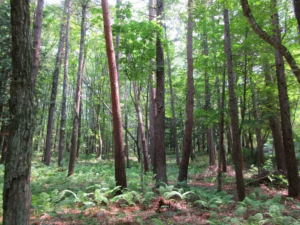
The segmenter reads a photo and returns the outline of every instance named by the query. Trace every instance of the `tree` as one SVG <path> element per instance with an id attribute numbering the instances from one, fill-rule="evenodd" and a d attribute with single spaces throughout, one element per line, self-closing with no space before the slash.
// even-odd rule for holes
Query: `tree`
<path id="1" fill-rule="evenodd" d="M 59 150 L 58 165 L 63 167 L 62 159 L 63 161 L 63 153 L 65 146 L 65 139 L 66 119 L 66 109 L 67 93 L 68 75 L 69 55 L 69 48 L 70 28 L 70 0 L 66 0 L 67 21 L 66 30 L 65 54 L 64 65 L 64 70 L 63 91 L 62 101 L 61 112 L 61 118 L 60 129 Z"/>
<path id="2" fill-rule="evenodd" d="M 33 63 L 32 60 L 32 45 L 30 19 L 30 6 L 28 0 L 17 1 L 11 0 L 11 23 L 12 45 L 12 65 L 13 69 L 12 78 L 10 89 L 10 96 L 11 94 L 9 109 L 10 107 L 10 131 L 5 169 L 3 199 L 3 224 L 6 225 L 14 224 L 19 225 L 29 225 L 30 215 L 31 193 L 30 184 L 31 158 L 34 127 L 34 109 L 35 105 L 34 94 L 34 80 L 32 70 Z"/>
<path id="3" fill-rule="evenodd" d="M 49 165 L 51 161 L 51 154 L 52 140 L 53 132 L 54 116 L 56 101 L 58 84 L 59 78 L 59 74 L 62 61 L 64 45 L 65 33 L 65 16 L 63 16 L 63 21 L 62 19 L 61 26 L 59 44 L 57 55 L 56 62 L 53 74 L 53 79 L 51 93 L 50 101 L 49 112 L 47 127 L 46 145 L 44 153 L 44 157 L 43 162 L 47 165 Z"/>
<path id="4" fill-rule="evenodd" d="M 75 96 L 75 113 L 73 121 L 73 128 L 71 142 L 71 147 L 70 156 L 69 167 L 68 176 L 71 176 L 74 172 L 75 163 L 76 155 L 77 137 L 78 133 L 78 125 L 80 113 L 81 92 L 82 80 L 84 64 L 84 46 L 85 42 L 86 26 L 86 10 L 88 2 L 89 1 L 84 1 L 82 4 L 82 9 L 81 34 L 80 45 L 79 60 L 77 80 L 77 86 Z"/>
<path id="5" fill-rule="evenodd" d="M 162 35 L 159 33 L 157 33 L 156 46 L 156 91 L 155 98 L 156 108 L 157 112 L 156 112 L 154 124 L 155 142 L 155 165 L 156 183 L 161 181 L 167 183 L 166 165 L 165 146 L 165 92 L 164 69 L 164 53 L 161 39 Z M 157 14 L 158 24 L 163 28 L 163 24 L 162 20 L 164 11 L 164 0 L 157 0 Z"/>
<path id="6" fill-rule="evenodd" d="M 188 172 L 189 159 L 192 146 L 192 141 L 193 119 L 194 97 L 194 92 L 193 69 L 193 21 L 192 14 L 193 0 L 188 0 L 188 17 L 187 40 L 187 59 L 188 71 L 187 84 L 188 88 L 186 108 L 187 118 L 185 126 L 185 131 L 183 143 L 183 150 L 182 159 L 180 165 L 178 180 L 180 182 L 187 180 Z"/>
<path id="7" fill-rule="evenodd" d="M 243 201 L 245 197 L 245 190 L 243 174 L 242 167 L 242 159 L 241 140 L 239 128 L 239 118 L 238 113 L 237 102 L 235 94 L 235 84 L 233 70 L 231 47 L 230 31 L 229 22 L 228 9 L 225 8 L 224 11 L 225 35 L 225 52 L 227 59 L 227 67 L 229 91 L 229 102 L 230 112 L 232 131 L 233 146 L 232 151 L 232 155 L 235 167 L 236 181 L 238 196 L 239 201 Z"/>
<path id="8" fill-rule="evenodd" d="M 300 184 L 299 175 L 295 151 L 291 121 L 290 116 L 290 110 L 289 99 L 287 91 L 287 86 L 285 73 L 283 56 L 280 51 L 275 48 L 275 53 L 276 73 L 278 90 L 280 107 L 281 119 L 281 125 L 282 131 L 283 141 L 285 152 L 286 165 L 288 182 L 289 182 L 288 190 L 289 196 L 295 197 L 299 195 L 300 189 Z M 275 27 L 274 38 L 276 42 L 281 43 L 281 39 L 279 27 L 279 21 L 278 14 L 276 10 L 277 0 L 273 0 L 273 23 Z"/>
<path id="9" fill-rule="evenodd" d="M 294 74 L 299 84 L 300 84 L 300 70 L 296 62 L 291 54 L 287 48 L 279 41 L 274 38 L 273 38 L 263 30 L 261 28 L 256 22 L 251 12 L 251 10 L 247 0 L 241 0 L 241 3 L 244 15 L 252 28 L 260 37 L 272 46 L 282 54 L 282 55 L 286 60 Z"/>
<path id="10" fill-rule="evenodd" d="M 110 17 L 108 2 L 107 0 L 102 0 L 101 4 L 102 4 L 103 19 L 105 39 L 106 43 L 106 49 L 109 67 L 110 78 L 111 94 L 112 105 L 113 119 L 113 131 L 115 146 L 114 144 L 115 150 L 115 177 L 116 185 L 121 187 L 122 189 L 127 187 L 126 175 L 125 168 L 124 147 L 123 142 L 122 125 L 122 121 L 120 105 L 119 98 L 119 92 L 118 75 L 116 65 L 112 35 Z"/>
<path id="11" fill-rule="evenodd" d="M 39 62 L 40 54 L 41 36 L 41 32 L 43 16 L 43 12 L 44 0 L 38 0 L 36 11 L 36 15 L 35 22 L 33 28 L 33 76 L 35 81 L 38 73 Z"/>

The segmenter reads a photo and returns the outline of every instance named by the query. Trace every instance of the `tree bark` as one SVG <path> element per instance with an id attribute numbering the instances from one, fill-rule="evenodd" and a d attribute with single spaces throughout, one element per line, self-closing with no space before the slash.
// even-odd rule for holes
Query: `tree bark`
<path id="1" fill-rule="evenodd" d="M 157 109 L 157 112 L 155 116 L 154 130 L 155 136 L 155 163 L 156 183 L 161 181 L 167 183 L 166 165 L 165 146 L 165 92 L 164 69 L 164 54 L 160 34 L 157 34 L 156 47 L 156 63 L 157 67 L 156 72 L 156 94 L 155 101 Z M 157 0 L 157 18 L 159 18 L 158 22 L 159 26 L 163 27 L 163 23 L 162 21 L 164 10 L 164 0 Z"/>
<path id="2" fill-rule="evenodd" d="M 10 130 L 5 168 L 3 196 L 3 225 L 30 225 L 30 213 L 31 195 L 30 182 L 31 164 L 32 144 L 34 129 L 34 110 L 35 106 L 34 93 L 35 91 L 32 66 L 33 66 L 32 57 L 32 45 L 30 19 L 30 5 L 28 0 L 20 0 L 22 1 L 10 0 L 11 10 L 11 23 L 12 45 L 11 56 L 12 54 L 12 66 L 13 70 L 11 78 L 9 107 L 10 111 Z"/>
<path id="3" fill-rule="evenodd" d="M 276 49 L 286 60 L 294 74 L 299 84 L 300 84 L 300 70 L 298 66 L 293 57 L 287 48 L 279 41 L 274 38 L 273 38 L 258 26 L 252 14 L 250 7 L 248 3 L 248 0 L 241 0 L 242 10 L 243 8 L 243 13 L 253 30 L 264 40 Z"/>
<path id="4" fill-rule="evenodd" d="M 186 108 L 187 118 L 185 125 L 185 131 L 183 143 L 183 150 L 182 157 L 180 165 L 178 180 L 180 182 L 187 180 L 188 175 L 188 171 L 189 159 L 191 151 L 192 145 L 192 141 L 193 119 L 194 97 L 194 92 L 193 69 L 193 19 L 192 15 L 193 7 L 193 0 L 188 0 L 188 16 L 187 39 L 187 67 L 188 65 L 187 72 L 187 84 L 188 88 Z"/>
<path id="5" fill-rule="evenodd" d="M 55 68 L 53 75 L 52 89 L 51 94 L 49 110 L 49 114 L 48 119 L 47 128 L 46 145 L 44 153 L 44 158 L 43 162 L 47 165 L 49 165 L 51 161 L 51 152 L 52 142 L 53 130 L 54 116 L 56 100 L 58 83 L 59 79 L 59 73 L 62 61 L 63 51 L 64 47 L 65 31 L 65 17 L 64 15 L 63 20 L 61 26 L 60 37 L 59 44 L 56 61 Z"/>
<path id="6" fill-rule="evenodd" d="M 293 0 L 294 8 L 295 17 L 297 21 L 298 25 L 298 31 L 300 27 L 300 0 Z"/>
<path id="7" fill-rule="evenodd" d="M 34 22 L 33 31 L 33 74 L 34 82 L 36 82 L 36 78 L 38 73 L 39 61 L 40 50 L 41 40 L 41 32 L 42 28 L 43 12 L 44 0 L 38 0 L 36 11 L 35 24 Z"/>
<path id="8" fill-rule="evenodd" d="M 115 175 L 116 185 L 121 187 L 121 189 L 126 188 L 127 186 L 125 167 L 124 150 L 122 128 L 122 121 L 120 105 L 119 98 L 119 88 L 118 81 L 116 64 L 115 60 L 113 43 L 110 18 L 109 9 L 107 0 L 102 0 L 102 6 L 104 27 L 104 31 L 105 35 L 107 56 L 108 60 L 110 77 L 111 93 L 113 122 L 115 150 Z"/>
<path id="9" fill-rule="evenodd" d="M 62 167 L 63 165 L 63 154 L 65 147 L 65 139 L 66 119 L 66 110 L 67 94 L 68 88 L 67 90 L 68 82 L 68 74 L 69 54 L 69 47 L 70 27 L 70 0 L 66 0 L 66 7 L 67 17 L 66 36 L 65 49 L 64 70 L 63 91 L 62 100 L 61 113 L 60 134 L 59 147 L 58 166 Z"/>
<path id="10" fill-rule="evenodd" d="M 275 50 L 276 73 L 277 81 L 280 107 L 281 119 L 281 125 L 282 129 L 283 141 L 285 151 L 285 155 L 287 172 L 287 176 L 289 184 L 288 189 L 289 196 L 294 197 L 298 196 L 300 189 L 300 185 L 298 169 L 294 146 L 292 129 L 290 117 L 290 111 L 289 100 L 287 91 L 287 87 L 285 74 L 283 57 L 280 51 L 276 49 Z M 276 11 L 277 1 L 273 0 L 273 8 L 274 12 L 273 16 L 273 23 L 275 26 L 276 31 L 275 34 L 275 38 L 276 42 L 281 42 L 278 14 Z"/>
<path id="11" fill-rule="evenodd" d="M 233 141 L 232 152 L 233 160 L 235 165 L 236 181 L 238 196 L 239 201 L 243 201 L 245 197 L 245 190 L 243 174 L 242 167 L 242 160 L 241 139 L 239 129 L 239 118 L 238 113 L 237 102 L 235 94 L 235 84 L 233 71 L 232 56 L 231 47 L 230 32 L 229 21 L 228 10 L 224 9 L 225 36 L 225 51 L 227 58 L 228 83 L 229 85 L 229 100 L 230 112 L 232 131 Z"/>
<path id="12" fill-rule="evenodd" d="M 73 128 L 71 142 L 70 158 L 68 176 L 69 176 L 73 175 L 74 171 L 75 164 L 76 152 L 78 133 L 78 125 L 80 113 L 81 90 L 82 78 L 83 74 L 84 56 L 85 32 L 86 34 L 86 14 L 87 2 L 83 2 L 82 5 L 82 11 L 81 32 L 80 48 L 79 57 L 79 62 L 77 80 L 77 86 L 75 96 L 75 113 L 73 121 Z"/>

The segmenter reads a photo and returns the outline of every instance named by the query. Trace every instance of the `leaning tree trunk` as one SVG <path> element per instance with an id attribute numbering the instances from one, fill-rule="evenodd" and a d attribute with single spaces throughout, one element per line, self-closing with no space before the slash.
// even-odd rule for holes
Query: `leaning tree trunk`
<path id="1" fill-rule="evenodd" d="M 33 74 L 34 82 L 36 82 L 36 78 L 38 73 L 39 61 L 40 52 L 41 38 L 41 32 L 43 16 L 43 12 L 44 0 L 38 0 L 36 11 L 35 24 L 34 22 L 33 31 Z"/>
<path id="2" fill-rule="evenodd" d="M 225 51 L 227 58 L 227 70 L 228 74 L 229 94 L 229 100 L 230 112 L 232 131 L 233 141 L 232 152 L 233 160 L 235 165 L 236 181 L 238 196 L 239 201 L 243 201 L 245 197 L 245 190 L 243 174 L 242 167 L 242 158 L 241 139 L 239 129 L 239 118 L 238 113 L 237 102 L 235 94 L 235 84 L 233 70 L 232 56 L 231 47 L 230 32 L 229 21 L 228 10 L 224 8 L 225 37 Z"/>
<path id="3" fill-rule="evenodd" d="M 292 127 L 290 117 L 290 112 L 289 99 L 287 91 L 287 87 L 285 74 L 283 57 L 280 51 L 279 52 L 276 48 L 275 51 L 276 73 L 278 89 L 280 106 L 281 120 L 282 131 L 283 141 L 285 152 L 286 166 L 287 172 L 287 176 L 289 184 L 288 188 L 289 196 L 295 197 L 299 195 L 300 185 L 298 169 L 293 139 Z M 273 0 L 273 8 L 274 12 L 273 17 L 273 24 L 275 25 L 276 31 L 275 36 L 275 40 L 280 43 L 281 41 L 279 26 L 278 14 L 276 11 L 277 1 Z"/>
<path id="4" fill-rule="evenodd" d="M 296 78 L 299 84 L 300 84 L 300 70 L 296 62 L 291 54 L 287 48 L 279 41 L 275 38 L 272 37 L 263 30 L 261 28 L 256 22 L 252 14 L 250 7 L 248 3 L 248 0 L 241 0 L 242 10 L 243 8 L 243 13 L 251 27 L 261 38 L 272 46 L 285 58 Z"/>
<path id="5" fill-rule="evenodd" d="M 120 105 L 119 98 L 119 87 L 117 73 L 114 51 L 112 35 L 110 16 L 108 2 L 107 0 L 102 0 L 102 6 L 104 27 L 104 31 L 105 35 L 107 56 L 108 60 L 110 77 L 111 93 L 112 106 L 113 118 L 113 130 L 115 146 L 115 177 L 116 185 L 121 187 L 121 189 L 126 188 L 127 186 L 125 167 L 124 150 L 122 128 L 122 121 Z"/>
<path id="6" fill-rule="evenodd" d="M 157 33 L 156 48 L 156 63 L 157 67 L 156 74 L 156 98 L 155 98 L 157 113 L 155 116 L 154 130 L 155 136 L 155 162 L 156 184 L 160 181 L 167 183 L 166 165 L 165 144 L 165 92 L 164 69 L 164 55 L 161 37 L 161 35 Z M 157 0 L 157 18 L 160 18 L 160 21 L 158 22 L 159 26 L 163 27 L 162 21 L 162 17 L 164 12 L 164 0 Z"/>
<path id="7" fill-rule="evenodd" d="M 78 130 L 78 125 L 80 110 L 81 90 L 82 77 L 83 73 L 84 57 L 84 45 L 85 41 L 86 25 L 86 12 L 87 4 L 85 1 L 82 5 L 82 11 L 81 32 L 80 48 L 79 59 L 78 73 L 77 80 L 77 87 L 75 95 L 75 113 L 73 123 L 73 128 L 71 142 L 71 147 L 68 176 L 71 176 L 74 172 L 76 153 L 77 142 Z"/>
<path id="8" fill-rule="evenodd" d="M 178 180 L 180 182 L 187 180 L 188 174 L 189 157 L 191 152 L 192 144 L 193 117 L 194 97 L 194 92 L 193 69 L 193 27 L 192 8 L 193 0 L 188 0 L 188 16 L 187 39 L 187 66 L 188 64 L 187 83 L 188 88 L 186 108 L 187 118 L 185 126 L 185 131 L 183 143 L 183 148 L 182 159 L 180 165 Z"/>
<path id="9" fill-rule="evenodd" d="M 59 77 L 59 73 L 62 61 L 64 41 L 65 35 L 65 16 L 63 16 L 63 20 L 61 26 L 60 37 L 59 44 L 56 61 L 55 68 L 53 75 L 52 89 L 51 94 L 49 110 L 49 114 L 48 119 L 47 128 L 46 145 L 44 153 L 44 160 L 43 160 L 46 165 L 49 165 L 51 160 L 51 152 L 52 142 L 53 130 L 54 116 L 56 100 L 58 84 Z"/>
<path id="10" fill-rule="evenodd" d="M 31 166 L 32 144 L 34 129 L 34 114 L 35 102 L 34 93 L 35 91 L 32 66 L 33 66 L 32 57 L 31 27 L 30 24 L 30 6 L 28 0 L 11 0 L 11 23 L 12 45 L 11 51 L 13 72 L 12 72 L 10 88 L 10 102 L 9 106 L 10 112 L 10 130 L 5 168 L 3 195 L 3 225 L 30 225 L 30 213 L 31 197 L 30 180 Z"/>
<path id="11" fill-rule="evenodd" d="M 148 151 L 146 138 L 144 128 L 142 116 L 141 108 L 139 104 L 138 91 L 136 81 L 134 81 L 133 84 L 134 93 L 135 103 L 136 112 L 138 117 L 138 125 L 140 137 L 142 147 L 143 151 L 144 161 L 144 170 L 145 172 L 149 172 L 150 170 L 148 156 Z"/>
<path id="12" fill-rule="evenodd" d="M 60 134 L 59 147 L 58 166 L 63 166 L 63 154 L 65 146 L 65 138 L 66 118 L 66 107 L 67 95 L 68 75 L 69 54 L 69 50 L 70 22 L 70 0 L 66 0 L 67 21 L 66 34 L 65 52 L 64 67 L 64 72 L 63 89 L 62 102 L 61 113 Z"/>

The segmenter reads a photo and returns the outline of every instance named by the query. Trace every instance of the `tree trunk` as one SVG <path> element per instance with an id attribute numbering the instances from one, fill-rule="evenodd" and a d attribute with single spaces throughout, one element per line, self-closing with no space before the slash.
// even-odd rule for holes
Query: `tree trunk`
<path id="1" fill-rule="evenodd" d="M 144 162 L 144 170 L 145 172 L 149 172 L 150 171 L 148 157 L 148 152 L 146 140 L 144 128 L 143 122 L 141 109 L 139 104 L 139 100 L 137 86 L 136 81 L 134 81 L 133 84 L 134 93 L 135 101 L 135 105 L 136 111 L 138 118 L 138 124 L 140 136 L 141 144 L 143 150 Z"/>
<path id="2" fill-rule="evenodd" d="M 30 6 L 28 0 L 20 0 L 22 1 L 11 0 L 11 22 L 12 48 L 11 52 L 13 73 L 12 71 L 10 90 L 10 102 L 9 106 L 10 112 L 10 130 L 5 168 L 3 196 L 3 225 L 30 225 L 30 213 L 31 195 L 30 182 L 31 164 L 32 144 L 34 129 L 34 114 L 35 102 L 34 93 L 35 91 L 32 67 L 33 66 L 32 57 L 32 45 L 30 19 Z"/>
<path id="3" fill-rule="evenodd" d="M 82 101 L 80 101 L 79 117 L 78 122 L 78 134 L 77 139 L 76 154 L 76 158 L 79 158 L 79 156 L 81 149 L 81 143 L 82 129 L 81 131 L 82 123 L 82 111 L 83 113 L 82 105 Z"/>
<path id="4" fill-rule="evenodd" d="M 299 84 L 300 84 L 300 70 L 298 66 L 293 57 L 289 51 L 280 41 L 275 38 L 273 38 L 269 35 L 263 30 L 260 27 L 256 22 L 253 16 L 247 0 L 241 0 L 242 10 L 243 8 L 243 13 L 251 27 L 257 34 L 259 36 L 265 41 L 275 48 L 286 60 L 294 74 Z"/>
<path id="5" fill-rule="evenodd" d="M 287 173 L 288 180 L 289 184 L 288 188 L 289 196 L 295 197 L 299 195 L 300 187 L 300 183 L 299 179 L 297 163 L 294 146 L 292 129 L 290 117 L 290 110 L 285 73 L 284 68 L 284 63 L 282 55 L 279 51 L 275 49 L 276 74 L 277 80 L 278 89 L 280 106 L 281 120 L 282 131 L 284 148 L 285 150 L 285 154 Z M 274 12 L 273 17 L 273 23 L 276 28 L 275 38 L 276 42 L 281 42 L 278 14 L 276 11 L 277 1 L 273 0 L 273 8 Z"/>
<path id="6" fill-rule="evenodd" d="M 237 102 L 235 94 L 235 84 L 233 71 L 232 58 L 231 47 L 230 32 L 229 21 L 228 10 L 224 9 L 225 36 L 225 51 L 227 58 L 228 83 L 229 85 L 229 99 L 230 113 L 232 130 L 233 140 L 232 152 L 233 160 L 235 165 L 236 181 L 238 196 L 239 201 L 243 201 L 245 197 L 245 190 L 243 174 L 242 167 L 242 160 L 241 139 L 239 129 L 239 119 L 237 106 Z"/>
<path id="7" fill-rule="evenodd" d="M 187 39 L 187 64 L 188 68 L 187 77 L 187 84 L 188 88 L 186 108 L 187 118 L 185 125 L 185 131 L 183 143 L 183 150 L 182 157 L 180 165 L 178 180 L 180 182 L 187 180 L 188 172 L 189 158 L 192 146 L 192 141 L 193 119 L 194 96 L 193 66 L 193 21 L 192 14 L 193 0 L 188 0 L 188 16 Z"/>
<path id="8" fill-rule="evenodd" d="M 52 89 L 51 94 L 49 110 L 49 114 L 48 119 L 47 128 L 46 145 L 44 155 L 44 160 L 43 160 L 46 165 L 49 165 L 51 160 L 51 152 L 52 142 L 53 130 L 54 116 L 56 100 L 57 92 L 59 77 L 59 73 L 62 61 L 63 51 L 64 47 L 65 31 L 65 15 L 61 24 L 60 38 L 56 61 L 55 68 L 53 75 Z"/>
<path id="9" fill-rule="evenodd" d="M 154 130 L 155 136 L 155 163 L 156 183 L 161 181 L 167 183 L 166 165 L 165 144 L 165 93 L 164 70 L 164 54 L 160 34 L 157 34 L 156 49 L 156 63 L 157 67 L 156 72 L 156 95 L 155 100 L 157 109 L 157 113 L 155 116 Z M 164 11 L 164 0 L 157 0 L 157 18 L 161 18 L 158 23 L 162 28 L 163 26 L 162 20 Z"/>
<path id="10" fill-rule="evenodd" d="M 71 142 L 71 147 L 68 176 L 72 176 L 74 172 L 76 153 L 77 138 L 78 132 L 78 126 L 80 110 L 81 92 L 81 87 L 83 71 L 84 59 L 84 46 L 85 42 L 86 24 L 85 19 L 86 21 L 86 14 L 87 2 L 83 2 L 82 5 L 82 11 L 81 32 L 80 48 L 79 57 L 79 64 L 78 68 L 77 85 L 75 96 L 75 113 L 73 121 L 73 128 Z"/>
<path id="11" fill-rule="evenodd" d="M 125 77 L 125 91 L 124 95 L 125 101 L 125 126 L 126 130 L 125 135 L 125 148 L 126 162 L 127 168 L 130 168 L 129 153 L 128 136 L 128 130 L 127 132 L 128 126 L 128 113 L 127 98 L 128 94 L 127 93 L 127 84 L 126 75 Z"/>
<path id="12" fill-rule="evenodd" d="M 110 77 L 111 91 L 112 108 L 113 116 L 113 122 L 115 150 L 115 174 L 116 186 L 121 186 L 121 189 L 126 188 L 127 186 L 125 167 L 124 150 L 122 128 L 122 121 L 120 105 L 119 98 L 119 88 L 118 81 L 117 72 L 114 54 L 114 50 L 113 43 L 110 18 L 109 9 L 107 0 L 102 0 L 103 19 L 104 25 L 104 31 L 105 35 L 107 56 L 108 60 Z"/>
<path id="13" fill-rule="evenodd" d="M 36 78 L 38 73 L 39 61 L 40 50 L 41 40 L 41 32 L 43 16 L 43 12 L 44 0 L 38 0 L 36 11 L 35 22 L 33 28 L 33 74 L 34 82 L 36 82 Z"/>
<path id="14" fill-rule="evenodd" d="M 149 114 L 150 126 L 150 152 L 151 164 L 153 168 L 153 172 L 155 173 L 155 136 L 154 131 L 155 117 L 157 112 L 155 99 L 156 89 L 154 88 L 155 84 L 155 73 L 153 70 L 150 76 L 150 86 L 149 84 L 150 94 Z M 149 0 L 149 21 L 151 21 L 155 19 L 155 11 L 154 0 Z M 153 58 L 150 62 L 150 65 L 153 65 L 155 63 Z"/>
<path id="15" fill-rule="evenodd" d="M 297 21 L 298 25 L 298 30 L 300 27 L 300 0 L 293 0 L 294 8 L 295 17 Z"/>
<path id="16" fill-rule="evenodd" d="M 70 27 L 70 0 L 66 0 L 67 21 L 66 32 L 65 56 L 64 65 L 64 72 L 63 89 L 62 102 L 61 113 L 60 134 L 59 147 L 58 166 L 62 167 L 63 165 L 63 154 L 65 147 L 65 142 L 66 117 L 66 112 L 67 94 L 68 88 L 67 90 L 68 82 L 68 74 L 69 54 L 69 47 Z"/>

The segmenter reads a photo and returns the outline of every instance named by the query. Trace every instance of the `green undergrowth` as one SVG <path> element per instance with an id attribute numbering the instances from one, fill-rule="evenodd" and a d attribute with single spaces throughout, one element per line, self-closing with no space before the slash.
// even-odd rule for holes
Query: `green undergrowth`
<path id="1" fill-rule="evenodd" d="M 40 218 L 46 214 L 54 218 L 60 218 L 83 221 L 89 224 L 97 223 L 97 219 L 84 216 L 87 209 L 91 209 L 98 212 L 104 209 L 109 211 L 112 206 L 120 208 L 117 218 L 121 219 L 127 215 L 121 211 L 127 207 L 138 206 L 139 210 L 135 212 L 135 220 L 142 224 L 175 224 L 171 218 L 175 215 L 190 214 L 181 209 L 180 205 L 186 205 L 191 211 L 207 213 L 206 223 L 215 224 L 300 224 L 299 209 L 299 202 L 290 198 L 284 198 L 280 195 L 273 195 L 264 194 L 260 188 L 254 188 L 244 201 L 237 203 L 234 196 L 225 191 L 217 192 L 216 185 L 210 188 L 205 188 L 198 185 L 189 185 L 185 182 L 177 183 L 178 168 L 173 157 L 168 163 L 167 171 L 169 184 L 161 183 L 159 187 L 155 188 L 152 172 L 144 174 L 141 182 L 140 162 L 131 161 L 131 167 L 126 169 L 128 187 L 119 195 L 115 195 L 121 187 L 115 187 L 114 174 L 114 162 L 109 160 L 97 161 L 94 156 L 84 156 L 76 163 L 74 175 L 67 177 L 67 165 L 61 168 L 55 165 L 47 166 L 35 159 L 32 164 L 31 183 L 32 195 L 31 210 L 33 218 Z M 178 206 L 176 212 L 169 209 L 170 217 L 166 220 L 163 216 L 169 215 L 157 212 L 157 217 L 149 217 L 147 223 L 139 215 L 145 210 L 151 210 L 159 195 Z M 207 156 L 198 156 L 189 167 L 189 176 L 188 184 L 198 174 L 207 171 Z M 215 177 L 206 177 L 203 182 L 216 183 Z M 0 179 L 3 181 L 4 173 L 4 166 L 0 164 Z M 223 184 L 231 183 L 233 178 L 223 178 Z M 80 211 L 76 217 L 72 214 L 72 210 Z M 1 191 L 3 188 L 3 182 L 1 184 Z M 2 202 L 2 192 L 0 196 Z M 292 205 L 293 207 L 286 207 Z"/>

